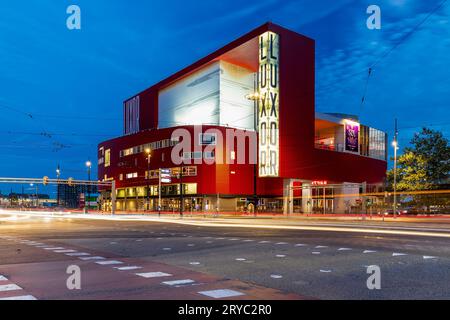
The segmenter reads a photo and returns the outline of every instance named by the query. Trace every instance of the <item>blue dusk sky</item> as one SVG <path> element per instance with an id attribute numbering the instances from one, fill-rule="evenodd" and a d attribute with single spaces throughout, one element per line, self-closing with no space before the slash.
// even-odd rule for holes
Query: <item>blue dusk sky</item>
<path id="1" fill-rule="evenodd" d="M 435 10 L 443 0 L 384 0 L 378 1 L 338 0 L 181 1 L 57 0 L 17 0 L 0 2 L 0 177 L 54 177 L 57 164 L 61 165 L 62 177 L 86 178 L 85 160 L 90 159 L 96 164 L 96 146 L 101 141 L 122 134 L 122 103 L 124 99 L 146 88 L 267 21 L 272 21 L 316 40 L 316 110 L 320 112 L 337 112 L 357 114 L 364 123 L 388 132 L 392 139 L 394 118 L 399 118 L 400 145 L 404 147 L 421 126 L 430 126 L 450 137 L 449 109 L 450 105 L 450 0 Z M 66 7 L 76 3 L 81 9 L 81 30 L 69 30 L 66 26 Z M 376 3 L 381 9 L 381 30 L 369 30 L 366 26 L 367 6 Z M 375 63 L 374 67 L 366 89 L 367 69 Z M 366 90 L 365 104 L 361 106 L 361 98 Z M 0 190 L 7 193 L 6 186 L 0 186 Z M 97 173 L 94 165 L 93 176 Z"/>

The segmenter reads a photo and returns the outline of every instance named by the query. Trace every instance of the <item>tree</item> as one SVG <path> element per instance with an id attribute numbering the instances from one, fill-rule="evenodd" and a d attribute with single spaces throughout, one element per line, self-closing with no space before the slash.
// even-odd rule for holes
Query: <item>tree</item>
<path id="1" fill-rule="evenodd" d="M 448 141 L 441 132 L 425 128 L 420 132 L 415 134 L 411 141 L 411 147 L 406 147 L 403 154 L 398 157 L 397 166 L 397 190 L 428 190 L 438 188 L 440 184 L 446 183 L 449 179 L 450 167 L 450 147 Z M 392 168 L 387 174 L 389 189 L 392 190 L 394 173 Z"/>
<path id="2" fill-rule="evenodd" d="M 421 132 L 415 134 L 411 141 L 411 147 L 406 147 L 403 154 L 397 158 L 397 191 L 416 191 L 437 189 L 442 185 L 448 182 L 450 169 L 450 148 L 448 140 L 444 138 L 441 132 L 423 128 Z M 450 198 L 437 194 L 415 194 L 411 196 L 406 195 L 402 197 L 404 202 L 417 207 L 426 207 L 426 211 L 429 212 L 432 205 L 444 208 L 450 204 Z M 387 172 L 388 189 L 393 190 L 394 173 L 392 169 Z"/>

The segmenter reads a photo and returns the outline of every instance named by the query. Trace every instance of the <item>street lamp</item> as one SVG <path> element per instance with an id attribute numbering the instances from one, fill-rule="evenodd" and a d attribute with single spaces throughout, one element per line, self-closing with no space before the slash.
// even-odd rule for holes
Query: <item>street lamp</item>
<path id="1" fill-rule="evenodd" d="M 259 102 L 262 98 L 259 92 L 253 92 L 255 93 L 247 94 L 245 98 L 254 102 L 254 129 L 256 135 L 258 131 L 258 108 Z M 258 160 L 254 165 L 253 181 L 254 185 L 253 195 L 254 207 L 254 214 L 256 217 L 257 207 L 257 201 L 258 203 L 257 196 L 257 164 Z M 257 144 L 257 143 L 255 145 L 255 154 L 257 158 L 258 149 Z M 257 81 L 255 76 L 254 78 L 254 88 L 256 89 L 257 85 Z"/>
<path id="2" fill-rule="evenodd" d="M 146 147 L 145 152 L 147 159 L 147 197 L 147 211 L 151 210 L 150 209 L 150 192 L 149 188 L 150 170 L 151 151 L 151 149 Z M 160 192 L 160 191 L 161 190 L 157 191 Z"/>
<path id="3" fill-rule="evenodd" d="M 87 200 L 85 197 L 85 205 L 86 213 L 88 213 L 88 211 L 90 208 L 90 194 L 91 190 L 90 188 L 91 174 L 91 170 L 92 164 L 90 160 L 89 160 L 84 164 L 86 164 L 88 176 L 88 195 Z M 86 204 L 86 200 L 87 202 L 87 207 Z"/>
<path id="4" fill-rule="evenodd" d="M 397 136 L 395 134 L 394 141 L 393 140 L 392 145 L 394 148 L 394 176 L 393 193 L 394 197 L 393 206 L 393 216 L 395 219 L 395 216 L 397 208 L 397 195 L 396 191 L 397 187 L 397 150 L 399 149 L 397 140 Z"/>
<path id="5" fill-rule="evenodd" d="M 59 183 L 60 173 L 60 168 L 59 163 L 56 170 L 57 182 L 57 205 L 59 208 L 60 200 L 60 195 L 59 188 L 60 190 Z"/>

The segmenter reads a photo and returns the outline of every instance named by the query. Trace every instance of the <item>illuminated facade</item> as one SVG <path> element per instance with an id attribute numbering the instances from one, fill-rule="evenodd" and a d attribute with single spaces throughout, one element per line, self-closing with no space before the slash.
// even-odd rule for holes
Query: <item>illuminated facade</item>
<path id="1" fill-rule="evenodd" d="M 256 203 L 259 210 L 277 212 L 350 212 L 349 207 L 358 207 L 357 199 L 334 196 L 338 194 L 358 194 L 369 188 L 379 188 L 385 179 L 386 165 L 386 133 L 359 123 L 356 116 L 314 112 L 314 40 L 271 23 L 266 23 L 191 65 L 128 99 L 124 103 L 123 136 L 100 143 L 98 158 L 99 180 L 116 180 L 117 189 L 117 210 L 156 210 L 160 204 L 162 211 L 178 211 L 181 203 L 184 211 L 250 211 Z M 110 190 L 103 190 L 102 197 L 105 210 L 110 204 Z M 159 183 L 160 168 L 171 177 Z M 147 149 L 152 151 L 149 164 Z"/>

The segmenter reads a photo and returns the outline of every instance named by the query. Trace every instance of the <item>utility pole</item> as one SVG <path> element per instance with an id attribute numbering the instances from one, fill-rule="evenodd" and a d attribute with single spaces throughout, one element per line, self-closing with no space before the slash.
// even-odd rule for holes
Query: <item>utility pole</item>
<path id="1" fill-rule="evenodd" d="M 60 188 L 59 184 L 60 174 L 60 167 L 58 163 L 56 171 L 57 181 L 57 204 L 58 208 L 60 204 Z"/>
<path id="2" fill-rule="evenodd" d="M 147 211 L 151 210 L 150 209 L 150 192 L 149 188 L 150 170 L 151 150 L 150 147 L 145 150 L 145 152 L 147 155 L 147 192 Z M 159 192 L 160 194 L 160 191 Z"/>
<path id="3" fill-rule="evenodd" d="M 182 219 L 183 215 L 183 181 L 183 163 L 181 163 L 180 168 L 180 174 L 179 172 L 180 182 L 180 216 Z"/>
<path id="4" fill-rule="evenodd" d="M 85 196 L 85 213 L 89 213 L 88 212 L 90 208 L 90 196 L 91 188 L 90 184 L 91 176 L 91 170 L 92 164 L 90 160 L 89 159 L 86 163 L 88 178 L 88 185 L 87 187 L 88 195 L 87 199 Z"/>
<path id="5" fill-rule="evenodd" d="M 159 168 L 159 175 L 158 192 L 158 216 L 160 216 L 161 212 L 161 168 Z"/>
<path id="6" fill-rule="evenodd" d="M 397 119 L 395 119 L 395 127 L 394 140 L 392 144 L 394 148 L 394 176 L 393 195 L 394 198 L 393 203 L 393 216 L 395 219 L 397 208 L 397 160 L 398 140 L 398 138 Z"/>

